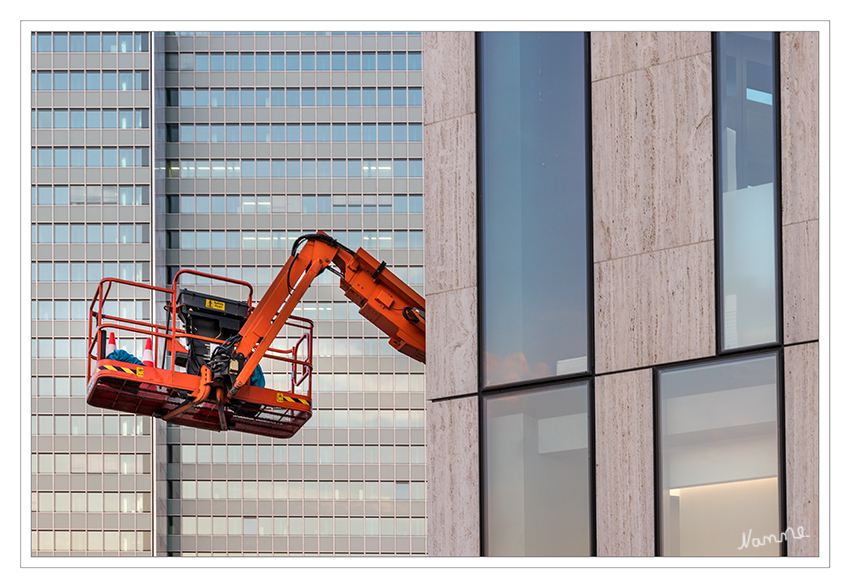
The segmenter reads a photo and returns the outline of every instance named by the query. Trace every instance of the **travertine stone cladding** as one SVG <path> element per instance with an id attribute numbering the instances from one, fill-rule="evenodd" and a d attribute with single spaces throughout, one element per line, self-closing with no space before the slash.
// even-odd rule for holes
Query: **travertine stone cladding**
<path id="1" fill-rule="evenodd" d="M 478 419 L 478 397 L 467 397 L 428 403 L 427 434 L 426 442 L 428 449 L 428 498 L 427 502 L 428 520 L 427 553 L 432 556 L 476 556 L 480 555 Z"/>
<path id="2" fill-rule="evenodd" d="M 593 227 L 596 312 L 595 341 L 597 373 L 708 356 L 715 353 L 711 56 L 709 33 L 660 33 L 591 33 L 593 181 Z"/>
<path id="3" fill-rule="evenodd" d="M 424 200 L 426 279 L 425 289 L 428 308 L 427 339 L 427 399 L 444 398 L 478 392 L 477 354 L 476 175 L 474 33 L 423 33 L 424 147 Z"/>
<path id="4" fill-rule="evenodd" d="M 428 469 L 428 554 L 439 556 L 455 555 L 476 556 L 480 554 L 478 403 L 478 384 L 476 221 L 475 40 L 472 32 L 423 33 L 423 106 L 424 214 L 427 322 L 426 390 Z"/>
<path id="5" fill-rule="evenodd" d="M 427 265 L 425 291 L 430 294 L 465 288 L 474 288 L 476 284 L 476 155 L 475 114 L 468 114 L 456 118 L 428 124 L 424 136 L 425 164 L 425 216 L 427 220 L 425 246 Z"/>
<path id="6" fill-rule="evenodd" d="M 601 373 L 711 356 L 715 348 L 714 265 L 713 242 L 705 242 L 692 245 L 613 260 L 594 264 L 596 321 L 595 342 L 597 373 Z"/>
<path id="7" fill-rule="evenodd" d="M 818 277 L 819 157 L 819 115 L 818 32 L 790 32 L 780 34 L 780 61 L 779 68 L 781 79 L 780 98 L 781 112 L 783 263 L 784 319 L 785 344 L 816 340 L 819 335 Z"/>
<path id="8" fill-rule="evenodd" d="M 818 320 L 819 274 L 819 242 L 818 237 L 819 221 L 817 219 L 783 226 L 782 230 L 784 331 L 785 344 L 816 340 L 819 332 Z"/>
<path id="9" fill-rule="evenodd" d="M 427 125 L 434 122 L 446 120 L 475 112 L 475 34 L 471 32 L 423 32 L 423 124 Z"/>
<path id="10" fill-rule="evenodd" d="M 711 70 L 710 53 L 705 53 L 603 79 L 592 84 L 594 260 L 601 261 L 709 240 L 713 239 L 712 121 Z"/>
<path id="11" fill-rule="evenodd" d="M 711 46 L 710 33 L 702 32 L 597 32 L 591 33 L 591 80 L 595 81 L 629 72 L 696 55 L 710 52 Z"/>
<path id="12" fill-rule="evenodd" d="M 787 224 L 818 219 L 819 159 L 819 111 L 818 32 L 791 32 L 780 34 L 780 59 L 779 70 L 781 78 L 780 96 L 781 110 L 782 184 L 783 200 L 782 223 Z"/>
<path id="13" fill-rule="evenodd" d="M 655 552 L 653 458 L 652 370 L 642 370 L 597 377 L 595 390 L 596 436 L 596 489 L 597 547 L 599 556 L 653 556 Z"/>
<path id="14" fill-rule="evenodd" d="M 426 395 L 427 400 L 452 397 L 477 392 L 478 380 L 477 364 L 478 360 L 477 325 L 477 288 L 472 287 L 427 295 L 427 307 L 428 321 L 426 327 L 426 372 L 427 376 Z"/>
<path id="15" fill-rule="evenodd" d="M 785 402 L 786 508 L 787 525 L 793 528 L 796 535 L 801 525 L 808 537 L 800 538 L 788 537 L 788 556 L 819 556 L 819 465 L 818 394 L 818 373 L 819 349 L 818 342 L 785 347 Z"/>

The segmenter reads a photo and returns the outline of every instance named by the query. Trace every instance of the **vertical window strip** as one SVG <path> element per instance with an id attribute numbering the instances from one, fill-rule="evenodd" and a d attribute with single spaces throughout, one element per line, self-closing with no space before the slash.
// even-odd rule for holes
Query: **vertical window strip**
<path id="1" fill-rule="evenodd" d="M 727 32 L 713 34 L 715 127 L 715 182 L 716 214 L 718 346 L 720 352 L 781 343 L 781 264 L 779 165 L 778 40 L 776 33 Z"/>

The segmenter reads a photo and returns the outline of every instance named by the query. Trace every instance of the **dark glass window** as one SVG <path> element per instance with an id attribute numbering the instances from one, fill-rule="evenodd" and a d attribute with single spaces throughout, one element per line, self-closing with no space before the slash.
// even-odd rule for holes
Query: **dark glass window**
<path id="1" fill-rule="evenodd" d="M 149 49 L 148 37 L 148 33 L 135 33 L 135 51 L 140 52 L 147 52 Z"/>
<path id="2" fill-rule="evenodd" d="M 165 125 L 165 138 L 166 142 L 171 143 L 179 143 L 180 141 L 179 125 L 173 124 Z"/>
<path id="3" fill-rule="evenodd" d="M 660 555 L 701 556 L 739 556 L 780 555 L 781 544 L 778 540 L 757 546 L 746 538 L 756 538 L 760 543 L 765 536 L 778 537 L 783 528 L 780 511 L 779 440 L 777 357 L 771 354 L 659 371 L 657 428 L 659 477 Z"/>
<path id="4" fill-rule="evenodd" d="M 583 33 L 482 33 L 479 38 L 479 138 L 481 249 L 481 284 L 482 383 L 484 387 L 589 371 L 587 211 L 589 178 L 587 172 L 587 58 Z"/>
<path id="5" fill-rule="evenodd" d="M 778 112 L 776 98 L 776 36 L 772 33 L 750 33 L 737 32 L 715 34 L 715 87 L 717 110 L 715 121 L 717 179 L 718 239 L 720 255 L 718 260 L 719 288 L 718 304 L 721 350 L 727 350 L 777 342 L 779 337 L 779 294 L 777 264 L 778 238 L 778 193 L 777 144 Z"/>
<path id="6" fill-rule="evenodd" d="M 483 402 L 485 527 L 484 549 L 487 556 L 589 556 L 592 552 L 590 528 L 592 515 L 590 488 L 589 385 L 586 381 L 567 385 L 550 386 L 530 391 L 486 395 Z"/>

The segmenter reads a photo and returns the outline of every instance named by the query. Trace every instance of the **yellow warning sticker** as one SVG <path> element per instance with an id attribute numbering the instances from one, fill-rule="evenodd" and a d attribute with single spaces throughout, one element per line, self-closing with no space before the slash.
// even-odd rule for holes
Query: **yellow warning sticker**
<path id="1" fill-rule="evenodd" d="M 97 368 L 100 371 L 108 370 L 111 371 L 119 371 L 130 374 L 135 375 L 138 377 L 143 378 L 144 376 L 144 367 L 140 366 L 133 368 L 112 365 L 106 364 L 108 365 L 102 365 Z"/>
<path id="2" fill-rule="evenodd" d="M 277 395 L 277 401 L 280 403 L 287 402 L 291 403 L 302 404 L 309 407 L 310 403 L 307 399 L 298 398 L 287 396 L 282 393 L 278 392 Z"/>
<path id="3" fill-rule="evenodd" d="M 222 311 L 225 309 L 225 303 L 221 301 L 209 300 L 211 299 L 206 299 L 205 302 L 206 307 L 207 307 Z"/>

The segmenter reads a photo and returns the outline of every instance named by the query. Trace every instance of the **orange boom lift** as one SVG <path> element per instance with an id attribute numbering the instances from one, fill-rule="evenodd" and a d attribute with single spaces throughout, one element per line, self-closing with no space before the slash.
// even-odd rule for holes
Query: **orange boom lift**
<path id="1" fill-rule="evenodd" d="M 252 307 L 252 285 L 241 281 L 184 269 L 176 274 L 169 289 L 109 277 L 100 282 L 90 306 L 88 335 L 87 402 L 92 406 L 160 418 L 170 423 L 211 430 L 231 430 L 287 439 L 297 432 L 312 415 L 312 321 L 291 314 L 314 280 L 325 269 L 337 275 L 346 297 L 360 308 L 360 314 L 389 336 L 390 346 L 418 361 L 425 363 L 425 300 L 362 248 L 352 251 L 323 232 L 300 236 L 293 245 L 292 254 L 256 307 Z M 137 287 L 167 298 L 165 326 L 104 313 L 113 284 L 122 296 Z M 106 353 L 109 328 L 152 338 L 155 358 L 162 349 L 165 357 L 160 367 L 131 363 L 135 358 Z M 179 278 L 186 273 L 248 289 L 245 302 L 178 289 Z M 258 366 L 263 358 L 284 362 L 290 386 L 286 391 L 266 388 Z M 288 349 L 277 349 L 271 345 L 284 327 L 287 340 L 296 342 Z"/>

